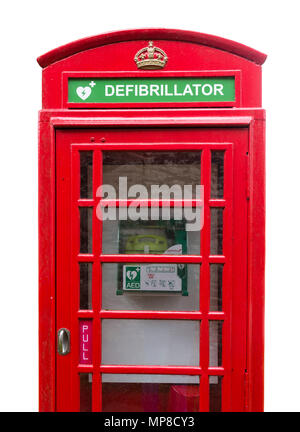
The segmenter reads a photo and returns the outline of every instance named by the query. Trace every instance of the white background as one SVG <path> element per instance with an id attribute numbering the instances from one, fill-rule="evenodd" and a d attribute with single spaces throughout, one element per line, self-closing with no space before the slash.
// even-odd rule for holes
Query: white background
<path id="1" fill-rule="evenodd" d="M 0 411 L 34 411 L 38 409 L 38 328 L 37 221 L 37 114 L 41 104 L 41 69 L 35 61 L 36 57 L 51 49 L 76 39 L 113 30 L 148 27 L 165 27 L 191 30 L 217 35 L 243 43 L 269 55 L 263 69 L 263 105 L 267 110 L 267 229 L 265 407 L 266 411 L 300 411 L 300 376 L 299 369 L 300 349 L 299 324 L 300 320 L 299 199 L 300 174 L 299 109 L 300 86 L 299 65 L 299 2 L 291 0 L 207 1 L 196 0 L 102 1 L 85 0 L 17 1 L 1 1 L 1 69 L 0 94 L 1 126 L 1 169 L 0 278 L 1 299 L 0 326 L 0 375 Z"/>

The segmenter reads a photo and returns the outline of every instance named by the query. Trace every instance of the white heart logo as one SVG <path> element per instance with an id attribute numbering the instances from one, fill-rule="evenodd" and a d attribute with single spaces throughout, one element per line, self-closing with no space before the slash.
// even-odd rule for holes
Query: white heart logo
<path id="1" fill-rule="evenodd" d="M 86 87 L 78 86 L 76 90 L 77 95 L 83 100 L 85 100 L 90 96 L 91 92 L 91 88 L 87 86 Z"/>
<path id="2" fill-rule="evenodd" d="M 127 271 L 127 276 L 129 280 L 134 280 L 136 278 L 137 274 L 137 272 L 135 271 Z"/>

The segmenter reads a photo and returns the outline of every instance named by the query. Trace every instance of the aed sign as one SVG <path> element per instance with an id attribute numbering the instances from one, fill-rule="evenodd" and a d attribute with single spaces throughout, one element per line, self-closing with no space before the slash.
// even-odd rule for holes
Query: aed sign
<path id="1" fill-rule="evenodd" d="M 132 290 L 139 291 L 171 291 L 178 292 L 182 291 L 182 279 L 185 275 L 185 265 L 177 264 L 145 264 L 141 265 L 123 265 L 123 290 L 128 291 Z"/>
<path id="2" fill-rule="evenodd" d="M 228 76 L 226 77 L 193 77 L 139 78 L 68 78 L 68 103 L 136 103 L 179 102 L 231 102 L 235 101 L 235 76 Z"/>

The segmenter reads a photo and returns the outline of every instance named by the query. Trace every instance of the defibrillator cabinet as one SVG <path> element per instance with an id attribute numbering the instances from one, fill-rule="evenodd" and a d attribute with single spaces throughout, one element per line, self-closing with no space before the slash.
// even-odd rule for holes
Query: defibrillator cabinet
<path id="1" fill-rule="evenodd" d="M 168 29 L 147 29 L 115 32 L 82 39 L 51 51 L 38 58 L 43 78 L 42 108 L 39 118 L 39 267 L 40 411 L 148 412 L 263 411 L 265 186 L 265 113 L 261 106 L 261 66 L 267 56 L 242 44 L 207 34 Z"/>

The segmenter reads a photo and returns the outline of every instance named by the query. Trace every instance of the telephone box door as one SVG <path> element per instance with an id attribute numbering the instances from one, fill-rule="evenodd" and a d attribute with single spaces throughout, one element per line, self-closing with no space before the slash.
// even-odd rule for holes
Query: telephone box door
<path id="1" fill-rule="evenodd" d="M 61 411 L 147 411 L 151 412 L 240 411 L 245 410 L 245 375 L 247 368 L 246 336 L 247 330 L 247 191 L 248 127 L 218 127 L 178 126 L 171 127 L 116 127 L 85 129 L 56 129 L 56 330 L 58 335 L 56 359 L 56 410 Z"/>

